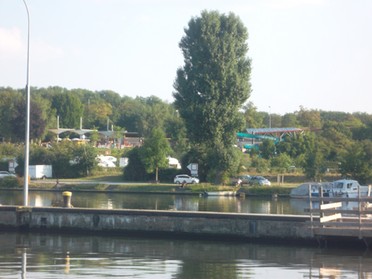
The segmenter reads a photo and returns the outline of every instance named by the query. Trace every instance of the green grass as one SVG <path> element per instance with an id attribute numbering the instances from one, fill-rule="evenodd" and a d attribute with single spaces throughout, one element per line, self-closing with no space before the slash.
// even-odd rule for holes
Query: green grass
<path id="1" fill-rule="evenodd" d="M 61 186 L 57 188 L 55 187 L 56 183 L 55 179 L 46 180 L 41 183 L 31 181 L 30 188 L 39 189 L 52 189 L 76 191 L 109 191 L 147 193 L 174 193 L 197 194 L 207 191 L 227 191 L 238 190 L 234 187 L 231 186 L 215 185 L 209 183 L 189 184 L 183 188 L 179 185 L 168 183 L 156 183 L 134 182 L 129 182 L 123 181 L 121 175 L 108 175 L 104 176 L 94 176 L 86 178 L 72 179 L 63 179 L 59 181 Z M 271 186 L 244 186 L 240 188 L 238 192 L 242 192 L 247 195 L 270 196 L 274 194 L 281 195 L 289 195 L 291 189 L 300 184 L 294 183 L 287 183 L 282 185 L 274 184 Z"/>
<path id="2" fill-rule="evenodd" d="M 77 182 L 75 183 L 62 184 L 58 189 L 63 190 L 90 191 L 114 191 L 137 192 L 141 192 L 145 193 L 149 192 L 160 193 L 173 193 L 177 192 L 184 193 L 201 193 L 205 191 L 221 191 L 232 190 L 234 187 L 226 186 L 216 186 L 208 184 L 189 184 L 184 187 L 174 184 L 168 184 L 136 183 L 119 184 L 101 183 L 86 183 L 82 184 L 82 183 Z M 46 188 L 53 188 L 55 184 L 51 185 L 49 184 Z"/>

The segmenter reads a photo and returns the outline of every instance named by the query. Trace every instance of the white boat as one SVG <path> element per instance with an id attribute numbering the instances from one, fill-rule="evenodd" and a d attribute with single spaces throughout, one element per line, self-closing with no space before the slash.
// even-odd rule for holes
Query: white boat
<path id="1" fill-rule="evenodd" d="M 323 197 L 335 197 L 352 198 L 356 198 L 360 195 L 361 197 L 365 197 L 370 196 L 370 186 L 361 186 L 356 180 L 342 179 L 329 183 L 324 183 L 310 182 L 302 184 L 296 188 L 291 190 L 290 197 L 297 198 L 309 198 L 309 189 L 312 197 L 319 197 L 322 190 Z"/>
<path id="2" fill-rule="evenodd" d="M 343 197 L 350 198 L 365 197 L 370 196 L 370 187 L 368 186 L 362 186 L 355 180 L 350 180 L 344 179 L 342 180 L 338 180 L 333 182 L 332 189 L 332 196 L 335 197 Z"/>
<path id="3" fill-rule="evenodd" d="M 323 189 L 323 196 L 328 197 L 332 187 L 330 183 L 307 182 L 306 182 L 291 190 L 290 195 L 290 197 L 295 198 L 308 198 L 309 196 L 309 191 L 310 189 L 311 197 L 315 197 L 319 196 L 320 189 Z"/>
<path id="4" fill-rule="evenodd" d="M 205 191 L 203 194 L 203 195 L 208 196 L 237 196 L 237 192 L 235 191 Z"/>

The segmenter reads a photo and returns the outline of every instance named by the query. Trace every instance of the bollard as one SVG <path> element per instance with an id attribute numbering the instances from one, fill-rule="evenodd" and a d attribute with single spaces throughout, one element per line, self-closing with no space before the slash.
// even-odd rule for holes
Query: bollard
<path id="1" fill-rule="evenodd" d="M 66 191 L 62 193 L 63 197 L 63 207 L 71 208 L 72 207 L 71 203 L 71 199 L 72 193 L 68 191 Z"/>

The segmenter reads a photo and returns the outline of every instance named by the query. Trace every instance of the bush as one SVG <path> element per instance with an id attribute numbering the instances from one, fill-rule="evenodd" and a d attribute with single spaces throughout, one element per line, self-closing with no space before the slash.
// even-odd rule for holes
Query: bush
<path id="1" fill-rule="evenodd" d="M 260 173 L 267 172 L 269 169 L 269 161 L 263 158 L 258 157 L 254 157 L 253 159 L 252 157 L 252 167 L 255 167 L 257 172 Z"/>
<path id="2" fill-rule="evenodd" d="M 162 182 L 166 182 L 173 183 L 174 177 L 179 174 L 183 174 L 183 172 L 182 171 L 178 169 L 173 169 L 174 168 L 170 169 L 160 169 L 159 172 L 159 180 Z"/>
<path id="3" fill-rule="evenodd" d="M 271 159 L 271 168 L 276 170 L 281 173 L 286 172 L 289 168 L 293 164 L 291 159 L 290 156 L 284 153 L 279 154 L 279 155 L 272 158 Z"/>
<path id="4" fill-rule="evenodd" d="M 124 180 L 131 181 L 144 181 L 148 180 L 147 174 L 144 166 L 140 159 L 139 148 L 134 148 L 127 153 L 128 160 L 128 164 L 123 170 L 123 176 Z"/>
<path id="5" fill-rule="evenodd" d="M 14 177 L 5 177 L 1 179 L 0 180 L 0 188 L 17 188 L 22 186 L 22 182 L 20 178 Z"/>
<path id="6" fill-rule="evenodd" d="M 9 164 L 8 161 L 0 161 L 0 170 L 8 171 Z"/>

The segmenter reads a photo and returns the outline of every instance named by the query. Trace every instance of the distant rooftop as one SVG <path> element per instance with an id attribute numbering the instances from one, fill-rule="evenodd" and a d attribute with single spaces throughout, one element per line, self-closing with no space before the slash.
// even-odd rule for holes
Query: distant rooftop
<path id="1" fill-rule="evenodd" d="M 287 128 L 248 128 L 246 129 L 247 133 L 252 134 L 269 134 L 286 133 L 300 133 L 304 131 L 303 129 L 293 127 L 289 127 Z"/>
<path id="2" fill-rule="evenodd" d="M 293 136 L 296 134 L 300 134 L 304 132 L 304 129 L 292 127 L 286 127 L 284 128 L 250 128 L 246 129 L 247 133 L 248 134 L 259 136 L 258 135 L 262 138 L 261 136 L 276 138 L 277 141 L 281 141 L 285 135 Z"/>

